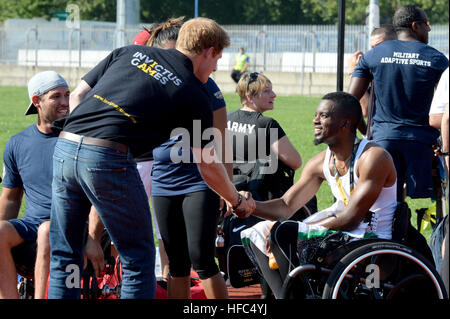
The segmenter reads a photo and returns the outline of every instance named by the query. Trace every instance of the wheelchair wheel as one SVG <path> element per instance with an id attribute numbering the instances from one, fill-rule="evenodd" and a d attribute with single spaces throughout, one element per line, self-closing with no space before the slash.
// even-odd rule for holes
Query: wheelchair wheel
<path id="1" fill-rule="evenodd" d="M 366 299 L 370 300 L 377 299 L 409 299 L 413 298 L 430 299 L 447 299 L 447 293 L 440 277 L 430 262 L 415 251 L 401 244 L 389 241 L 375 241 L 377 242 L 366 243 L 345 255 L 332 271 L 328 278 L 324 288 L 322 299 Z"/>
<path id="2" fill-rule="evenodd" d="M 283 283 L 280 299 L 321 299 L 321 293 L 323 290 L 324 281 L 322 272 L 327 271 L 326 269 L 320 268 L 312 264 L 307 264 L 295 268 L 295 269 L 290 272 Z"/>

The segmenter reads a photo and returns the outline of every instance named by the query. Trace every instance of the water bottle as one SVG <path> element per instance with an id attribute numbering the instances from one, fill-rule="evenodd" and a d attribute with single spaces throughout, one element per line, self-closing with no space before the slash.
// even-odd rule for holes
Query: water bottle
<path id="1" fill-rule="evenodd" d="M 216 247 L 221 248 L 219 247 L 224 247 L 224 243 L 223 232 L 224 231 L 220 230 L 216 239 L 215 243 Z"/>
<path id="2" fill-rule="evenodd" d="M 162 278 L 162 269 L 160 255 L 159 251 L 159 247 L 156 246 L 155 249 L 156 252 L 155 257 L 155 276 L 157 280 L 163 279 Z"/>
<path id="3" fill-rule="evenodd" d="M 270 252 L 269 255 L 269 268 L 273 270 L 277 270 L 278 269 L 278 265 L 274 256 L 273 253 Z"/>

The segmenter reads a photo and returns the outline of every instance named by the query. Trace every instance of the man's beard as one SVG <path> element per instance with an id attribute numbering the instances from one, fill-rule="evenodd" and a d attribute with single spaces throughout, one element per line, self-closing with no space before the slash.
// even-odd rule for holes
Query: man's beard
<path id="1" fill-rule="evenodd" d="M 313 142 L 315 146 L 319 145 L 319 144 L 323 143 L 323 140 L 319 138 L 315 138 Z"/>

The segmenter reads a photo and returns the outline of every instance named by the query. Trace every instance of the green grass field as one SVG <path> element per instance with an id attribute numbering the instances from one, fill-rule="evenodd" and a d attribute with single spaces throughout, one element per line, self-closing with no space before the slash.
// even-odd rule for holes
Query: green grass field
<path id="1" fill-rule="evenodd" d="M 266 112 L 265 115 L 275 118 L 280 124 L 293 144 L 300 153 L 303 161 L 303 166 L 314 155 L 325 149 L 325 145 L 314 146 L 313 141 L 313 127 L 312 122 L 316 106 L 317 106 L 321 98 L 293 96 L 295 97 L 280 97 L 275 98 L 275 110 Z M 19 132 L 36 121 L 36 116 L 23 116 L 29 102 L 27 91 L 26 87 L 0 87 L 0 155 L 3 160 L 3 149 L 9 137 Z M 326 181 L 320 189 L 317 195 L 319 209 L 323 209 L 329 206 L 333 203 L 333 199 Z M 432 202 L 428 199 L 424 199 L 412 200 L 408 198 L 407 201 L 413 213 L 412 221 L 415 226 L 415 209 L 425 207 L 429 207 Z M 235 94 L 226 94 L 225 98 L 227 105 L 227 110 L 232 110 L 240 108 L 239 97 Z M 295 180 L 298 180 L 302 169 L 296 171 Z M 425 234 L 428 239 L 432 229 L 428 229 Z M 20 217 L 24 212 L 24 203 L 21 208 Z"/>

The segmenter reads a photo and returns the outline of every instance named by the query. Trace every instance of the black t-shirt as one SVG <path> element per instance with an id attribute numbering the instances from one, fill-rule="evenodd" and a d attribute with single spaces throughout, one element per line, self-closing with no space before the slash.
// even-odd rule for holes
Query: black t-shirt
<path id="1" fill-rule="evenodd" d="M 252 112 L 241 110 L 237 110 L 227 113 L 227 126 L 233 146 L 233 162 L 251 162 L 268 156 L 270 151 L 270 145 L 282 138 L 285 134 L 285 133 L 277 121 L 272 118 L 264 116 L 258 112 Z"/>
<path id="2" fill-rule="evenodd" d="M 283 137 L 285 133 L 277 121 L 269 117 L 265 117 L 261 113 L 239 110 L 228 113 L 228 130 L 233 148 L 233 182 L 238 190 L 248 190 L 256 200 L 267 200 L 281 196 L 293 183 L 293 174 L 286 175 L 284 167 L 290 169 L 279 160 L 271 150 L 271 145 Z"/>
<path id="3" fill-rule="evenodd" d="M 55 121 L 54 128 L 81 135 L 115 141 L 129 146 L 133 156 L 137 157 L 149 151 L 169 139 L 171 131 L 175 128 L 184 128 L 189 132 L 191 139 L 191 146 L 202 147 L 211 141 L 201 139 L 201 133 L 204 129 L 212 127 L 213 120 L 209 102 L 208 94 L 203 85 L 193 74 L 193 66 L 190 59 L 175 49 L 167 50 L 144 46 L 132 45 L 115 50 L 82 78 L 93 88 L 88 93 L 85 98 L 69 116 L 64 119 Z"/>

